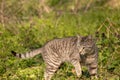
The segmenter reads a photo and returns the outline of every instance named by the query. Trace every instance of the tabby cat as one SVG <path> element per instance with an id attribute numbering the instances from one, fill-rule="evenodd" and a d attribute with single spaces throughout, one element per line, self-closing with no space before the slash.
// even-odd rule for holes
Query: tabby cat
<path id="1" fill-rule="evenodd" d="M 61 63 L 66 62 L 70 62 L 75 68 L 76 73 L 79 78 L 82 74 L 81 65 L 84 64 L 88 67 L 88 70 L 91 76 L 96 76 L 97 74 L 97 63 L 98 55 L 98 51 L 95 40 L 94 40 L 92 36 L 73 36 L 75 37 L 70 37 L 58 39 L 54 39 L 45 44 L 43 47 L 32 51 L 25 54 L 17 54 L 16 52 L 12 51 L 12 54 L 17 57 L 24 59 L 32 57 L 41 53 L 42 56 L 45 62 L 46 66 L 46 68 L 44 74 L 44 79 L 47 80 L 51 80 L 51 78 L 56 71 L 57 71 L 61 64 Z"/>

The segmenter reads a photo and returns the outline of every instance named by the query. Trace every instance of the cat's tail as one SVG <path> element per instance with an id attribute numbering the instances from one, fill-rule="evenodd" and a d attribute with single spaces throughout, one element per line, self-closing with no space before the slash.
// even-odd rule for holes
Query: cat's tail
<path id="1" fill-rule="evenodd" d="M 26 59 L 27 58 L 31 58 L 43 52 L 43 48 L 39 48 L 39 49 L 34 50 L 30 52 L 28 52 L 24 54 L 18 54 L 14 51 L 11 51 L 11 52 L 13 55 L 14 56 L 18 58 Z"/>

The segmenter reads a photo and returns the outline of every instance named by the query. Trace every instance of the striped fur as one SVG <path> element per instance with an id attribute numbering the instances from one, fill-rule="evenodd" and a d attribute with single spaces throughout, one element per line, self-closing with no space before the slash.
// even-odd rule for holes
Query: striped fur
<path id="1" fill-rule="evenodd" d="M 91 76 L 92 75 L 96 75 L 97 73 L 97 65 L 98 53 L 97 48 L 95 42 L 95 40 L 90 36 L 83 37 L 79 36 L 75 37 L 72 37 L 57 39 L 52 40 L 47 43 L 41 48 L 34 50 L 25 54 L 16 54 L 13 50 L 12 52 L 14 56 L 25 59 L 26 58 L 35 57 L 33 56 L 40 54 L 40 52 L 45 62 L 46 66 L 45 73 L 44 71 L 44 76 L 45 80 L 51 80 L 51 78 L 56 71 L 57 71 L 61 64 L 61 63 L 66 62 L 70 62 L 75 68 L 77 76 L 80 77 L 82 74 L 81 65 L 83 64 L 87 66 L 88 66 L 88 70 Z"/>

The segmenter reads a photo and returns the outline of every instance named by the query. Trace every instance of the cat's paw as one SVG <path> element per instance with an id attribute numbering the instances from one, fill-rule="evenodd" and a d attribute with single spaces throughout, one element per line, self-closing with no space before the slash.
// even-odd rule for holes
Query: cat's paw
<path id="1" fill-rule="evenodd" d="M 96 74 L 95 76 L 91 76 L 91 80 L 98 80 L 98 76 Z"/>

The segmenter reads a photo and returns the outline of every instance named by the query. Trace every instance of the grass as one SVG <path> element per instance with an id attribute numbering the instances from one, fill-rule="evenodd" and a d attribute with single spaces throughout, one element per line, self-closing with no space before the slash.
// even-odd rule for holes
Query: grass
<path id="1" fill-rule="evenodd" d="M 13 27 L 15 26 L 4 27 L 0 24 L 0 80 L 43 80 L 43 75 L 45 67 L 44 61 L 42 59 L 41 55 L 39 55 L 31 59 L 23 60 L 14 58 L 11 54 L 11 50 L 13 50 L 19 53 L 23 53 L 40 47 L 46 43 L 48 41 L 55 38 L 60 38 L 68 36 L 76 36 L 77 34 L 86 35 L 92 34 L 92 35 L 96 36 L 95 32 L 97 31 L 100 33 L 97 35 L 98 39 L 97 44 L 99 48 L 99 66 L 98 70 L 99 80 L 120 80 L 120 74 L 119 76 L 120 70 L 120 58 L 119 54 L 120 48 L 120 43 L 119 38 L 118 38 L 114 35 L 117 30 L 117 34 L 120 34 L 120 14 L 119 16 L 120 11 L 119 10 L 103 9 L 94 9 L 84 13 L 80 12 L 77 14 L 72 14 L 68 12 L 66 12 L 60 15 L 59 16 L 55 14 L 55 12 L 45 15 L 41 18 L 40 19 L 34 16 L 32 19 L 32 22 L 28 21 L 25 21 L 21 24 L 16 24 L 17 26 Z M 68 63 L 64 63 L 60 68 L 55 74 L 52 79 L 53 80 L 75 80 L 77 79 L 76 74 L 72 65 Z M 88 73 L 85 67 L 83 67 L 83 74 L 81 78 L 81 80 L 90 80 Z"/>

